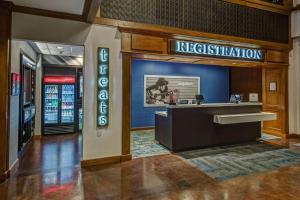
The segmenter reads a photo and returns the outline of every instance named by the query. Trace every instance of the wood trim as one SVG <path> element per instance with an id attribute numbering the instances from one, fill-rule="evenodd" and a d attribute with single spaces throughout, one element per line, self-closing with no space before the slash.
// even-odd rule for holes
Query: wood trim
<path id="1" fill-rule="evenodd" d="M 259 0 L 223 0 L 227 2 L 241 5 L 254 8 L 268 11 L 282 14 L 289 15 L 289 14 L 292 9 L 292 5 L 286 4 L 288 5 L 280 5 L 272 3 L 266 2 Z"/>
<path id="2" fill-rule="evenodd" d="M 9 171 L 7 171 L 3 173 L 0 173 L 0 183 L 3 183 L 8 177 L 9 179 Z"/>
<path id="3" fill-rule="evenodd" d="M 126 155 L 122 155 L 121 158 L 121 162 L 124 162 L 132 160 L 132 155 L 130 154 Z"/>
<path id="4" fill-rule="evenodd" d="M 278 63 L 289 63 L 289 56 L 288 52 L 275 51 L 269 50 L 266 53 L 266 60 L 267 62 Z"/>
<path id="5" fill-rule="evenodd" d="M 122 70 L 122 111 L 123 115 L 122 116 L 122 155 L 129 155 L 130 153 L 130 96 L 131 88 L 130 90 L 131 70 L 131 54 L 129 53 L 123 53 L 122 56 L 122 63 L 123 61 Z"/>
<path id="6" fill-rule="evenodd" d="M 101 0 L 85 0 L 85 2 L 83 12 L 83 17 L 84 21 L 89 22 L 87 23 L 92 23 L 94 20 L 96 16 L 98 10 L 99 10 L 101 2 L 103 1 Z"/>
<path id="7" fill-rule="evenodd" d="M 299 4 L 293 8 L 292 11 L 295 11 L 300 10 L 300 4 Z"/>
<path id="8" fill-rule="evenodd" d="M 33 140 L 41 140 L 42 139 L 42 135 L 33 135 Z"/>
<path id="9" fill-rule="evenodd" d="M 289 147 L 288 143 L 280 143 L 272 141 L 263 141 L 264 145 L 265 144 L 281 147 Z"/>
<path id="10" fill-rule="evenodd" d="M 278 132 L 268 130 L 263 128 L 262 131 L 263 132 L 267 134 L 277 136 L 283 138 L 287 136 L 283 134 L 279 134 Z"/>
<path id="11" fill-rule="evenodd" d="M 292 50 L 293 49 L 293 45 L 292 30 L 292 13 L 290 13 L 289 18 L 289 29 L 288 32 L 289 30 L 288 36 L 289 34 L 289 49 Z"/>
<path id="12" fill-rule="evenodd" d="M 284 100 L 284 105 L 283 103 L 284 108 L 282 108 L 283 112 L 284 119 L 283 124 L 284 122 L 285 138 L 289 133 L 290 128 L 289 125 L 289 75 L 288 68 L 286 68 L 285 67 L 283 77 L 284 75 L 284 80 L 283 82 L 285 86 L 284 89 L 284 95 L 282 97 L 283 102 Z"/>
<path id="13" fill-rule="evenodd" d="M 82 160 L 81 163 L 81 167 L 86 168 L 84 167 L 97 166 L 112 164 L 115 164 L 121 162 L 121 156 L 111 156 L 113 157 L 97 158 L 98 159 Z"/>
<path id="14" fill-rule="evenodd" d="M 124 21 L 104 18 L 100 18 L 96 17 L 94 21 L 95 25 L 96 24 L 111 26 L 118 27 L 121 32 L 128 33 L 139 34 L 143 34 L 151 36 L 157 36 L 171 39 L 175 39 L 182 36 L 189 37 L 194 37 L 198 38 L 218 40 L 231 42 L 246 43 L 256 45 L 260 48 L 265 49 L 271 49 L 285 51 L 289 51 L 291 47 L 289 44 L 280 43 L 258 40 L 231 36 L 215 34 L 189 30 L 165 26 L 158 25 L 154 25 Z"/>
<path id="15" fill-rule="evenodd" d="M 286 136 L 288 137 L 286 138 L 291 139 L 300 139 L 300 135 L 298 134 L 290 134 Z"/>
<path id="16" fill-rule="evenodd" d="M 277 132 L 267 131 L 269 130 L 262 129 L 262 132 L 266 134 L 278 137 L 285 139 L 283 138 L 287 138 L 287 135 L 285 134 L 281 134 Z"/>
<path id="17" fill-rule="evenodd" d="M 0 136 L 0 183 L 4 181 L 7 177 L 9 173 L 9 134 L 10 104 L 10 62 L 11 54 L 10 50 L 11 46 L 11 35 L 12 13 L 12 3 L 8 2 L 0 2 L 0 19 L 1 23 L 0 30 L 0 71 L 1 69 L 0 78 L 0 131 L 1 129 Z"/>
<path id="18" fill-rule="evenodd" d="M 131 128 L 131 131 L 137 131 L 146 130 L 150 130 L 155 129 L 155 126 L 151 126 L 149 127 L 143 127 Z"/>
<path id="19" fill-rule="evenodd" d="M 60 12 L 53 11 L 41 9 L 28 7 L 16 5 L 14 5 L 13 8 L 13 12 L 17 12 L 26 14 L 42 16 L 47 17 L 63 19 L 69 20 L 80 21 L 84 21 L 83 16 L 81 15 L 72 14 Z"/>
<path id="20" fill-rule="evenodd" d="M 81 162 L 81 166 L 82 168 L 94 166 L 98 166 L 107 165 L 116 164 L 122 162 L 128 161 L 132 159 L 132 157 L 129 153 L 128 155 L 115 156 L 109 157 L 101 158 L 86 160 L 82 160 Z"/>

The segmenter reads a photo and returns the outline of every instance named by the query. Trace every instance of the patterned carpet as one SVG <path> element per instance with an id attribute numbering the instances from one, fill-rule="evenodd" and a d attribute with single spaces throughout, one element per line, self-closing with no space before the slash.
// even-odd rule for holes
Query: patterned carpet
<path id="1" fill-rule="evenodd" d="M 152 130 L 148 131 L 137 131 L 131 132 L 131 150 L 132 156 L 133 158 L 144 157 L 159 155 L 171 153 L 168 150 L 159 144 L 158 143 L 154 138 L 154 131 Z"/>
<path id="2" fill-rule="evenodd" d="M 295 153 L 287 149 L 273 146 L 257 142 L 253 143 L 245 144 L 219 147 L 208 148 L 178 153 L 178 155 L 185 159 L 194 166 L 198 169 L 217 181 L 222 181 L 228 179 L 234 178 L 240 176 L 248 175 L 254 173 L 267 171 L 281 167 L 297 164 L 300 164 L 300 154 Z"/>

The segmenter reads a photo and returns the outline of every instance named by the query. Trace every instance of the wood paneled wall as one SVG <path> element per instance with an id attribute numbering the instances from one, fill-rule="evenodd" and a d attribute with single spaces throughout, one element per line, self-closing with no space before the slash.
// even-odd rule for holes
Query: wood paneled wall
<path id="1" fill-rule="evenodd" d="M 231 94 L 243 94 L 244 100 L 245 101 L 249 101 L 249 93 L 258 93 L 259 101 L 262 102 L 262 69 L 260 68 L 238 68 L 232 67 L 230 70 L 230 84 Z"/>
<path id="2" fill-rule="evenodd" d="M 263 124 L 263 130 L 264 132 L 283 137 L 288 134 L 288 76 L 288 68 L 279 67 L 277 68 L 264 68 L 262 72 L 263 82 L 263 110 L 265 111 L 272 112 L 277 114 L 277 120 L 273 121 L 265 122 Z M 276 89 L 270 87 L 270 84 L 276 84 Z"/>
<path id="3" fill-rule="evenodd" d="M 0 2 L 0 73 L 0 131 L 0 182 L 3 182 L 6 178 L 8 174 L 8 132 L 9 126 L 8 128 L 9 114 L 9 90 L 10 58 L 10 51 L 11 29 L 11 22 L 12 6 L 10 3 Z"/>

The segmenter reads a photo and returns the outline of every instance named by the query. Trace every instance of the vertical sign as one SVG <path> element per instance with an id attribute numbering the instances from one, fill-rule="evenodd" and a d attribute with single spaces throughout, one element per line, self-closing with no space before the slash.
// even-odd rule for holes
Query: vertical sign
<path id="1" fill-rule="evenodd" d="M 100 48 L 102 47 L 98 48 L 98 62 L 97 79 L 98 91 L 97 96 L 98 100 L 97 107 L 97 125 L 99 128 L 103 128 L 108 127 L 109 123 L 109 49 L 107 48 Z"/>

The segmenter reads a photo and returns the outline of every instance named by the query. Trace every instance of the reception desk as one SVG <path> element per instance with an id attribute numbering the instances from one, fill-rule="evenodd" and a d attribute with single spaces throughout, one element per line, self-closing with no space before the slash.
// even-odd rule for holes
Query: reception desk
<path id="1" fill-rule="evenodd" d="M 276 120 L 276 114 L 261 112 L 262 103 L 241 103 L 237 104 L 231 103 L 221 103 L 219 104 L 186 105 L 172 106 L 167 106 L 167 112 L 157 112 L 155 115 L 155 139 L 162 145 L 173 151 L 177 151 L 202 147 L 231 144 L 252 141 L 254 141 L 261 136 L 261 121 Z"/>

